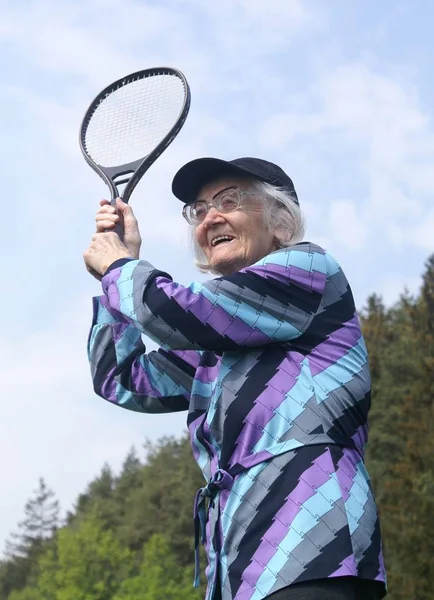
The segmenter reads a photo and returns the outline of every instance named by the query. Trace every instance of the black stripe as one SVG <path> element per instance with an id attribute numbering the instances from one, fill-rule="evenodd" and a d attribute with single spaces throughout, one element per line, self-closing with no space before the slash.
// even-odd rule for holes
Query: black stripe
<path id="1" fill-rule="evenodd" d="M 171 352 L 168 352 L 161 348 L 157 351 L 167 360 L 185 373 L 193 379 L 197 370 L 187 362 L 177 355 Z"/>
<path id="2" fill-rule="evenodd" d="M 256 399 L 265 390 L 266 386 L 272 377 L 277 373 L 278 369 L 285 357 L 286 353 L 285 348 L 275 348 L 265 350 L 259 358 L 257 363 L 249 372 L 244 382 L 238 390 L 233 402 L 227 408 L 223 427 L 224 433 L 221 453 L 220 466 L 225 469 L 233 453 L 245 419 L 252 408 Z M 226 385 L 223 380 L 223 387 Z"/>
<path id="3" fill-rule="evenodd" d="M 178 412 L 188 410 L 189 406 L 189 401 L 182 395 L 175 396 L 171 396 L 159 397 L 156 398 L 164 407 L 168 409 L 172 412 Z M 140 404 L 140 398 L 135 400 Z"/>
<path id="4" fill-rule="evenodd" d="M 318 345 L 323 342 L 332 334 L 341 328 L 347 322 L 354 318 L 356 310 L 351 290 L 348 289 L 339 301 L 327 306 L 326 310 L 316 315 L 308 329 L 304 334 L 291 342 L 294 347 L 302 353 L 307 354 L 313 350 Z"/>
<path id="5" fill-rule="evenodd" d="M 196 410 L 189 412 L 187 419 L 187 426 L 188 426 L 199 417 L 204 415 L 206 411 L 201 409 L 200 410 Z"/>
<path id="6" fill-rule="evenodd" d="M 284 284 L 271 276 L 265 278 L 257 274 L 248 272 L 250 273 L 237 273 L 225 279 L 242 288 L 249 288 L 261 296 L 270 298 L 286 306 L 293 306 L 307 313 L 315 314 L 319 307 L 322 299 L 322 295 L 314 291 L 307 290 L 293 283 Z M 244 300 L 248 303 L 248 299 Z"/>
<path id="7" fill-rule="evenodd" d="M 291 583 L 297 583 L 311 579 L 314 572 L 316 578 L 327 578 L 339 568 L 344 559 L 353 553 L 349 529 L 346 525 L 336 533 L 334 539 L 328 544 L 322 548 L 320 554 L 308 563 L 307 567 L 303 573 Z"/>
<path id="8" fill-rule="evenodd" d="M 327 432 L 328 435 L 333 438 L 338 437 L 352 437 L 359 427 L 366 424 L 366 420 L 371 401 L 371 394 L 369 391 L 365 396 L 354 405 L 347 408 L 341 416 L 333 420 L 333 425 Z"/>
<path id="9" fill-rule="evenodd" d="M 233 350 L 238 350 L 240 346 L 228 337 L 220 334 L 211 327 L 203 323 L 193 314 L 179 305 L 175 300 L 167 296 L 163 289 L 159 289 L 154 283 L 147 287 L 144 294 L 143 301 L 154 315 L 159 317 L 173 329 L 181 332 L 192 344 L 201 347 L 216 351 Z"/>
<path id="10" fill-rule="evenodd" d="M 379 572 L 380 567 L 379 554 L 379 550 L 381 546 L 381 532 L 379 519 L 377 518 L 372 536 L 371 537 L 371 542 L 362 559 L 359 564 L 359 571 L 362 577 L 375 579 Z"/>
<path id="11" fill-rule="evenodd" d="M 95 393 L 102 396 L 102 387 L 106 381 L 109 373 L 117 363 L 115 345 L 112 338 L 111 338 L 109 343 L 106 342 L 107 336 L 107 332 L 106 328 L 102 328 L 96 335 L 93 343 L 93 347 L 99 345 L 103 347 L 104 351 L 99 361 L 95 365 L 95 372 L 93 376 L 93 384 Z M 92 351 L 90 355 L 92 361 Z"/>
<path id="12" fill-rule="evenodd" d="M 326 446 L 317 446 L 307 446 L 293 451 L 293 457 L 283 468 L 269 488 L 268 493 L 256 509 L 256 515 L 248 526 L 238 549 L 238 556 L 230 566 L 229 571 L 229 580 L 233 598 L 241 584 L 239 576 L 249 565 L 264 536 L 272 524 L 277 512 L 282 508 L 288 496 L 297 485 L 300 478 L 318 457 L 324 453 Z M 268 468 L 276 468 L 271 463 Z"/>

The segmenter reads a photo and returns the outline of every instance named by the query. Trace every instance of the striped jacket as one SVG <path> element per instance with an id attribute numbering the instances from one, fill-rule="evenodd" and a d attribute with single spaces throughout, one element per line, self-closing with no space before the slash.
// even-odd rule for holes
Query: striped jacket
<path id="1" fill-rule="evenodd" d="M 207 558 L 207 600 L 212 600 L 216 586 L 220 585 L 222 600 L 259 600 L 290 584 L 313 579 L 349 575 L 385 582 L 380 528 L 375 500 L 364 462 L 371 388 L 367 354 L 350 287 L 340 266 L 330 254 L 315 244 L 305 242 L 272 253 L 257 263 L 232 275 L 183 287 L 145 261 L 134 259 L 108 271 L 102 280 L 103 296 L 94 299 L 94 319 L 87 346 L 96 394 L 126 409 L 149 413 L 188 410 L 188 424 L 194 456 L 206 480 L 195 500 L 196 524 L 203 526 Z M 160 350 L 146 353 L 142 333 L 158 343 Z M 204 499 L 209 499 L 207 512 Z"/>

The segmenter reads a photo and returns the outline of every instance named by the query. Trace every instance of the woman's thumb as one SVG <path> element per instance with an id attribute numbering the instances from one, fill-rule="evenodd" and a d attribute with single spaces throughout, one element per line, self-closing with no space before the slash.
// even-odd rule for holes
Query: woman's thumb
<path id="1" fill-rule="evenodd" d="M 120 198 L 116 198 L 116 207 L 119 212 L 125 217 L 125 216 L 129 216 L 131 213 L 131 207 Z"/>

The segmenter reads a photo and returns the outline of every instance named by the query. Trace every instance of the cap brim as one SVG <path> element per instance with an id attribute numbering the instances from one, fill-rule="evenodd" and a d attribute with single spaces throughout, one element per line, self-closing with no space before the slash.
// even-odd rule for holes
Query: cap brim
<path id="1" fill-rule="evenodd" d="M 172 191 L 175 196 L 185 203 L 195 201 L 200 190 L 206 184 L 223 176 L 252 176 L 250 172 L 223 160 L 215 158 L 200 158 L 189 162 L 180 169 L 176 174 L 172 183 Z"/>

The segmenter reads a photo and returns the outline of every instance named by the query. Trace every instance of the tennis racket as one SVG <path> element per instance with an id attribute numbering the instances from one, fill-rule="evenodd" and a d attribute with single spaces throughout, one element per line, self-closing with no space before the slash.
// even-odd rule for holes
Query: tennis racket
<path id="1" fill-rule="evenodd" d="M 124 202 L 128 202 L 131 194 L 143 175 L 175 138 L 181 129 L 188 115 L 190 104 L 190 90 L 185 76 L 177 69 L 162 67 L 147 69 L 131 74 L 116 81 L 101 91 L 88 108 L 80 128 L 80 147 L 87 162 L 100 176 L 109 187 L 111 194 L 111 203 L 115 205 L 115 199 L 120 196 Z M 121 193 L 118 187 L 125 185 Z"/>

